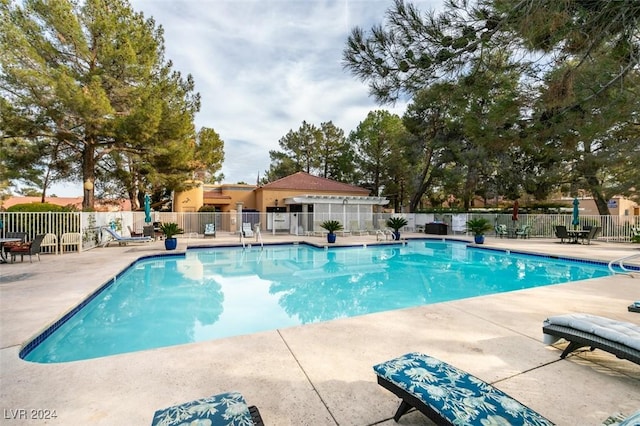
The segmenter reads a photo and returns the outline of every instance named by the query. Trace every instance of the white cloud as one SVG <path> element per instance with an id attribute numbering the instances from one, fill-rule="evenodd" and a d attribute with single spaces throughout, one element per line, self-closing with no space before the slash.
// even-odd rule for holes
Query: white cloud
<path id="1" fill-rule="evenodd" d="M 343 69 L 341 60 L 347 37 L 353 27 L 359 26 L 366 30 L 383 21 L 385 13 L 394 3 L 390 0 L 131 0 L 132 7 L 164 27 L 165 55 L 183 75 L 191 74 L 201 97 L 201 111 L 196 117 L 196 127 L 210 127 L 217 131 L 225 143 L 225 159 L 223 167 L 226 182 L 232 183 L 240 181 L 251 183 L 269 167 L 269 150 L 279 150 L 278 140 L 290 130 L 298 130 L 303 120 L 316 125 L 330 120 L 348 135 L 366 116 L 369 111 L 384 108 L 401 115 L 405 105 L 379 107 L 369 95 L 367 86 Z M 442 0 L 421 0 L 413 2 L 423 11 L 442 4 Z"/>

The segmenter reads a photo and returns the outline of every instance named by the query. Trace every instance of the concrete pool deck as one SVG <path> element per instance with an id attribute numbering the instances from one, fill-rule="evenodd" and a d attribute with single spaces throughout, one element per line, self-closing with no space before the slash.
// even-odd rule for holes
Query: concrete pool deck
<path id="1" fill-rule="evenodd" d="M 559 359 L 563 342 L 554 347 L 542 344 L 542 321 L 549 316 L 582 311 L 640 325 L 640 314 L 627 312 L 627 305 L 640 298 L 640 272 L 633 277 L 622 275 L 467 299 L 222 339 L 74 362 L 55 364 L 38 364 L 22 361 L 17 355 L 24 344 L 140 256 L 166 253 L 162 241 L 150 243 L 98 248 L 80 253 L 41 256 L 41 261 L 0 265 L 0 392 L 3 424 L 104 425 L 149 425 L 156 409 L 231 390 L 240 391 L 250 405 L 257 405 L 266 425 L 391 425 L 400 400 L 377 384 L 372 365 L 412 351 L 425 352 L 482 378 L 559 425 L 597 425 L 616 412 L 628 415 L 640 409 L 640 366 L 602 351 L 586 352 Z M 484 246 L 604 261 L 640 253 L 638 245 L 597 241 L 589 245 L 570 245 L 547 239 L 500 239 L 488 236 Z M 180 238 L 178 251 L 190 246 L 238 243 L 238 237 L 218 235 L 218 239 Z M 263 235 L 264 243 L 307 240 L 324 246 L 325 238 Z M 374 244 L 375 236 L 338 236 L 338 244 Z M 400 425 L 432 425 L 421 413 L 413 412 L 402 417 Z M 56 417 L 45 421 L 37 418 L 55 410 Z M 422 234 L 402 234 L 408 237 L 426 237 Z M 472 241 L 470 237 L 458 236 L 454 238 Z"/>

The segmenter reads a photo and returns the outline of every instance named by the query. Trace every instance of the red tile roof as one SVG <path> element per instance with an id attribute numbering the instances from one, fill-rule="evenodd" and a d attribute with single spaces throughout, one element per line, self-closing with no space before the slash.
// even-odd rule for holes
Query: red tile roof
<path id="1" fill-rule="evenodd" d="M 336 193 L 346 192 L 353 193 L 360 193 L 366 196 L 371 192 L 367 189 L 356 186 L 335 181 L 330 179 L 314 176 L 305 172 L 298 172 L 267 184 L 262 187 L 269 190 L 278 189 L 296 190 L 313 191 L 328 191 Z"/>

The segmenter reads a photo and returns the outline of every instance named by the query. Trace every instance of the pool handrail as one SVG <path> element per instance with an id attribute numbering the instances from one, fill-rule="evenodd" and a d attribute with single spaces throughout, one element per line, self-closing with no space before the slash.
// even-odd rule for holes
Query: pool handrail
<path id="1" fill-rule="evenodd" d="M 629 276 L 634 277 L 633 271 L 625 267 L 623 262 L 631 259 L 636 257 L 640 257 L 640 253 L 634 253 L 634 254 L 613 260 L 609 262 L 608 267 L 611 272 L 615 274 L 624 274 Z M 614 269 L 613 266 L 614 264 L 618 264 L 618 267 L 624 272 L 620 272 Z"/>

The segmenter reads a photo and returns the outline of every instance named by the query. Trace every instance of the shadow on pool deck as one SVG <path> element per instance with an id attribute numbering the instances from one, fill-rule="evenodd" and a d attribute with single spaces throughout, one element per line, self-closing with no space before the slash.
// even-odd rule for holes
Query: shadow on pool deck
<path id="1" fill-rule="evenodd" d="M 560 349 L 542 344 L 541 323 L 549 315 L 573 312 L 585 312 L 640 324 L 640 314 L 627 312 L 629 302 L 640 299 L 640 277 L 614 276 L 356 317 L 229 338 L 76 362 L 43 365 L 22 361 L 17 357 L 21 346 L 111 277 L 142 255 L 165 254 L 161 241 L 142 245 L 116 246 L 63 255 L 42 255 L 40 261 L 0 265 L 0 393 L 5 420 L 14 413 L 28 417 L 8 424 L 42 424 L 43 420 L 31 419 L 32 410 L 55 410 L 56 416 L 47 424 L 148 425 L 156 409 L 225 391 L 240 390 L 250 404 L 258 406 L 266 425 L 390 425 L 399 400 L 376 384 L 372 365 L 410 351 L 423 351 L 448 362 L 493 384 L 559 425 L 597 425 L 614 412 L 629 414 L 640 408 L 640 367 L 601 351 L 585 352 L 560 361 Z M 511 240 L 488 237 L 485 246 L 607 261 L 640 252 L 637 245 L 597 242 L 586 246 L 561 244 L 549 239 Z M 219 236 L 215 239 L 180 239 L 179 251 L 190 245 L 238 243 L 238 236 Z M 375 236 L 338 237 L 338 244 L 374 244 Z M 418 412 L 403 416 L 400 425 L 427 425 L 431 423 Z M 264 242 L 300 241 L 306 238 L 264 234 Z M 308 237 L 309 241 L 325 246 L 325 238 Z"/>

